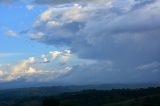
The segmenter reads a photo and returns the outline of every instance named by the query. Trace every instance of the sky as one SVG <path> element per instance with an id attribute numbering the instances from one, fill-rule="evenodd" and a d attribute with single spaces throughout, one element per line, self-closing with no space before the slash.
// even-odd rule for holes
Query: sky
<path id="1" fill-rule="evenodd" d="M 0 83 L 6 84 L 8 83 L 13 85 L 18 82 L 21 85 L 26 85 L 29 83 L 39 83 L 73 84 L 100 84 L 115 83 L 113 84 L 122 83 L 160 83 L 160 20 L 160 1 L 158 0 L 0 0 Z"/>

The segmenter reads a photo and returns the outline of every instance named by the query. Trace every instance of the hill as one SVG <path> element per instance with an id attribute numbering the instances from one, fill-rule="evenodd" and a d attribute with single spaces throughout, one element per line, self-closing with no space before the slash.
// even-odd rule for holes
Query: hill
<path id="1" fill-rule="evenodd" d="M 63 92 L 61 93 L 58 91 L 62 90 L 61 87 L 57 87 L 57 93 L 55 93 L 56 91 L 55 92 L 56 89 L 52 87 L 48 92 L 46 88 L 40 89 L 42 90 L 37 89 L 38 93 L 37 93 L 35 87 L 31 93 L 31 90 L 27 91 L 29 89 L 19 89 L 19 93 L 18 94 L 17 89 L 15 90 L 7 90 L 4 92 L 1 91 L 0 102 L 0 106 L 160 106 L 159 104 L 160 98 L 160 87 L 152 88 L 154 87 L 149 88 L 145 88 L 127 89 L 121 89 L 103 90 L 89 89 L 85 90 L 68 92 L 64 93 Z M 46 89 L 45 93 L 44 91 Z M 11 93 L 12 95 L 12 96 L 10 95 Z M 53 92 L 54 90 L 54 94 Z M 40 93 L 41 91 L 41 95 Z"/>
<path id="2" fill-rule="evenodd" d="M 142 97 L 137 98 L 124 101 L 118 103 L 114 103 L 103 105 L 104 106 L 160 106 L 160 94 L 155 94 L 157 95 L 154 95 Z"/>

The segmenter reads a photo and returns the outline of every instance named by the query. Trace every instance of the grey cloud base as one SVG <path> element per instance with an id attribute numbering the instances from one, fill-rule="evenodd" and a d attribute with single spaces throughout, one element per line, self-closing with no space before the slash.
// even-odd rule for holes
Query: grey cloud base
<path id="1" fill-rule="evenodd" d="M 79 84 L 102 83 L 160 83 L 160 40 L 160 12 L 160 0 L 34 0 L 32 3 L 35 5 L 39 4 L 43 5 L 47 5 L 50 7 L 40 15 L 38 17 L 33 26 L 31 30 L 27 30 L 25 33 L 32 35 L 31 39 L 45 44 L 59 47 L 64 46 L 71 49 L 71 51 L 81 59 L 89 59 L 95 61 L 93 64 L 74 65 L 70 72 L 66 74 L 55 79 L 54 81 L 59 82 L 71 84 Z M 19 1 L 7 0 L 1 0 L 0 3 L 13 3 Z"/>
<path id="2" fill-rule="evenodd" d="M 74 68 L 70 76 L 65 76 L 70 81 L 84 82 L 89 81 L 89 83 L 93 79 L 98 82 L 117 82 L 115 81 L 124 82 L 159 82 L 160 68 L 156 67 L 155 69 L 143 70 L 139 70 L 137 67 L 156 62 L 160 63 L 160 20 L 159 22 L 160 16 L 159 12 L 160 10 L 160 2 L 153 0 L 127 0 L 119 2 L 115 0 L 106 1 L 108 0 L 103 0 L 104 4 L 97 4 L 93 2 L 85 6 L 77 5 L 72 5 L 63 11 L 57 11 L 56 8 L 52 8 L 54 14 L 49 16 L 51 17 L 47 20 L 43 21 L 39 18 L 39 24 L 33 29 L 35 36 L 38 31 L 42 32 L 43 36 L 33 39 L 40 42 L 51 45 L 64 45 L 70 47 L 72 52 L 76 54 L 81 58 L 88 58 L 97 61 L 97 63 L 93 65 L 85 66 L 81 66 Z M 106 63 L 101 64 L 101 61 L 108 61 L 108 60 L 113 62 L 112 70 L 108 71 L 108 67 Z M 47 26 L 48 22 L 53 22 L 56 21 L 62 23 L 58 26 Z M 58 4 L 63 1 L 56 1 L 52 3 Z M 127 6 L 125 2 L 129 3 Z M 51 3 L 52 1 L 47 0 Z M 82 70 L 84 72 L 79 72 Z M 73 7 L 74 13 L 72 10 Z M 67 15 L 73 16 L 71 17 Z"/>

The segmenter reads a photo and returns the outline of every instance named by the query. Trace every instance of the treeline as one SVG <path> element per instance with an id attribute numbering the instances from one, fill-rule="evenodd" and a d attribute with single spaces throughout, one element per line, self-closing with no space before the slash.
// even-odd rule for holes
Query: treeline
<path id="1" fill-rule="evenodd" d="M 65 93 L 55 96 L 41 96 L 23 97 L 16 99 L 15 98 L 8 101 L 7 99 L 3 101 L 0 101 L 0 106 L 160 106 L 160 87 L 156 87 L 158 88 L 137 89 L 121 89 L 103 90 L 93 90 L 95 89 L 89 90 L 85 90 L 77 92 Z"/>
<path id="2" fill-rule="evenodd" d="M 101 106 L 105 104 L 119 103 L 120 102 L 131 100 L 139 98 L 148 97 L 156 95 L 160 96 L 160 88 L 148 88 L 146 89 L 120 89 L 104 90 L 84 90 L 80 92 L 70 93 L 63 94 L 58 96 L 59 100 L 72 103 L 73 106 Z M 160 104 L 158 105 L 155 106 L 160 106 Z M 160 102 L 160 99 L 157 97 L 159 100 Z M 150 106 L 152 106 L 151 104 Z"/>

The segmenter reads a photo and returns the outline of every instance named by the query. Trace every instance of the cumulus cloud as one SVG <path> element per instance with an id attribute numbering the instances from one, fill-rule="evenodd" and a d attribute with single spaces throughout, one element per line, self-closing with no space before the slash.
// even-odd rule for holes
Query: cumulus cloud
<path id="1" fill-rule="evenodd" d="M 53 51 L 47 54 L 44 54 L 39 57 L 30 57 L 16 64 L 8 65 L 4 65 L 0 66 L 0 80 L 1 82 L 8 81 L 12 81 L 17 80 L 24 79 L 27 81 L 31 81 L 31 82 L 35 81 L 36 82 L 40 81 L 41 82 L 54 80 L 58 78 L 59 77 L 71 72 L 72 71 L 72 67 L 77 64 L 84 64 L 84 63 L 88 64 L 90 63 L 88 60 L 88 63 L 84 60 L 79 59 L 72 54 L 71 54 L 70 50 L 65 50 L 63 51 Z M 74 63 L 73 63 L 73 60 L 78 62 Z"/>
<path id="2" fill-rule="evenodd" d="M 101 59 L 112 58 L 112 59 L 117 57 L 116 51 L 118 51 L 121 57 L 131 55 L 127 57 L 132 57 L 136 54 L 131 53 L 136 50 L 138 55 L 142 53 L 141 48 L 143 48 L 146 52 L 153 51 L 158 51 L 159 39 L 160 39 L 158 35 L 159 31 L 159 10 L 158 1 L 154 2 L 149 2 L 145 0 L 143 1 L 127 0 L 132 5 L 127 5 L 127 9 L 123 9 L 126 5 L 124 0 L 120 2 L 113 0 L 111 5 L 111 7 L 102 6 L 101 8 L 99 7 L 96 8 L 93 4 L 91 5 L 89 4 L 85 6 L 78 4 L 74 4 L 67 7 L 63 7 L 59 8 L 51 7 L 43 13 L 42 13 L 34 24 L 32 36 L 36 40 L 47 44 L 56 45 L 66 45 L 71 47 L 73 51 L 79 54 L 79 56 L 87 58 L 87 57 L 92 58 L 97 58 Z M 43 36 L 39 37 L 37 33 L 43 33 Z M 139 8 L 135 9 L 135 6 L 139 6 Z M 116 11 L 120 9 L 120 12 Z M 102 2 L 107 2 L 106 0 Z M 150 42 L 151 44 L 147 43 Z"/>
<path id="3" fill-rule="evenodd" d="M 114 66 L 120 68 L 112 68 L 115 70 L 121 70 L 120 72 L 127 76 L 128 75 L 123 73 L 124 70 L 129 70 L 125 72 L 129 74 L 135 75 L 135 80 L 138 73 L 135 68 L 143 64 L 151 63 L 155 61 L 159 62 L 160 58 L 159 53 L 160 53 L 159 44 L 160 38 L 159 33 L 160 25 L 159 21 L 160 15 L 159 16 L 160 6 L 160 2 L 157 0 L 125 0 L 121 1 L 117 0 L 104 0 L 96 1 L 98 0 L 76 1 L 68 1 L 60 0 L 62 1 L 40 0 L 34 1 L 37 3 L 50 5 L 48 9 L 41 14 L 39 16 L 33 25 L 33 27 L 30 33 L 32 35 L 32 39 L 50 45 L 64 45 L 70 47 L 72 52 L 76 54 L 81 58 L 85 58 L 92 59 L 97 61 L 97 67 L 102 67 L 98 62 L 112 60 L 116 65 Z M 142 78 L 140 76 L 144 74 L 145 76 L 154 75 L 148 72 L 149 73 L 140 73 L 138 79 Z M 87 75 L 89 80 L 89 72 L 92 73 L 92 71 L 88 71 Z M 55 57 L 59 55 L 58 51 L 57 53 L 54 53 Z M 84 70 L 91 70 L 86 67 L 92 67 L 90 66 L 84 66 L 87 68 Z M 159 78 L 150 76 L 150 79 Z M 99 73 L 104 75 L 101 69 Z M 116 77 L 116 72 L 112 75 Z M 37 35 L 41 32 L 41 36 Z M 108 70 L 107 66 L 104 70 Z M 83 67 L 78 69 L 83 70 Z M 96 79 L 101 77 L 95 77 Z M 107 76 L 107 73 L 104 74 Z M 122 77 L 118 77 L 121 79 Z"/>
<path id="4" fill-rule="evenodd" d="M 25 75 L 31 75 L 37 72 L 37 73 L 40 71 L 37 71 L 30 66 L 35 63 L 35 58 L 33 57 L 31 57 L 13 66 L 10 74 L 7 79 L 8 80 L 12 80 L 17 79 L 22 76 Z"/>
<path id="5" fill-rule="evenodd" d="M 9 78 L 13 80 L 22 77 L 29 79 L 29 75 L 38 80 L 43 80 L 54 79 L 65 82 L 82 83 L 88 82 L 89 83 L 96 82 L 100 82 L 104 83 L 109 82 L 146 82 L 159 81 L 159 71 L 154 72 L 151 70 L 159 70 L 160 55 L 160 48 L 159 50 L 160 40 L 160 20 L 159 22 L 160 14 L 159 15 L 160 7 L 160 0 L 34 0 L 34 5 L 39 4 L 44 5 L 48 5 L 48 9 L 41 13 L 33 24 L 32 29 L 26 32 L 31 35 L 31 39 L 48 45 L 59 46 L 66 46 L 72 50 L 58 51 L 52 51 L 48 54 L 44 54 L 38 58 L 35 59 L 33 63 L 27 63 L 31 58 L 21 62 L 16 65 L 10 66 L 4 66 L 0 68 L 0 73 L 1 79 Z M 15 35 L 15 33 L 11 30 L 9 35 Z M 12 74 L 7 74 L 5 70 L 9 70 Z M 20 64 L 21 69 L 18 71 L 15 67 L 19 67 Z M 32 9 L 33 7 L 28 5 L 27 9 Z M 1 2 L 7 2 L 3 0 Z M 72 56 L 71 52 L 74 54 Z M 91 61 L 86 59 L 91 59 Z M 61 73 L 66 73 L 65 75 Z M 23 70 L 21 74 L 21 70 Z"/>

